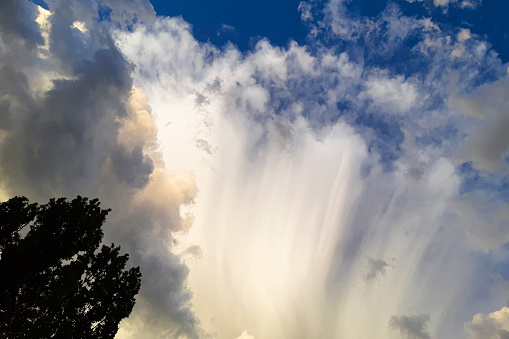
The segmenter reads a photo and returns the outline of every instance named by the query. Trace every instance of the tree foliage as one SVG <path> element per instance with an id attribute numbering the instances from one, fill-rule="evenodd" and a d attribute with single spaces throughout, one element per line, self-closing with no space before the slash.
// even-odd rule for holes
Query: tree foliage
<path id="1" fill-rule="evenodd" d="M 135 303 L 134 297 L 139 292 L 141 275 L 139 267 L 124 269 L 129 255 L 120 255 L 120 247 L 102 245 L 99 249 L 103 236 L 102 226 L 109 211 L 101 209 L 98 199 L 90 200 L 78 196 L 75 200 L 52 199 L 45 205 L 31 204 L 25 197 L 15 197 L 0 205 L 0 337 L 4 338 L 112 338 L 117 333 L 119 321 L 129 316 Z"/>

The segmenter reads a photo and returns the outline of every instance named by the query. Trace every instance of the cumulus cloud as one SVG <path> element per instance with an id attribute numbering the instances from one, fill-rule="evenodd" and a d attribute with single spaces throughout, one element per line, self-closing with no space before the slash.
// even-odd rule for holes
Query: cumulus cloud
<path id="1" fill-rule="evenodd" d="M 398 331 L 404 338 L 459 337 L 464 325 L 482 302 L 492 304 L 498 290 L 485 287 L 486 277 L 498 268 L 489 264 L 503 257 L 503 246 L 507 241 L 507 205 L 482 188 L 474 192 L 462 192 L 464 175 L 456 166 L 470 160 L 475 169 L 503 176 L 508 143 L 504 140 L 505 69 L 486 41 L 467 30 L 445 28 L 431 19 L 407 16 L 393 3 L 373 19 L 351 13 L 345 1 L 333 0 L 323 6 L 317 2 L 301 2 L 298 8 L 311 33 L 309 44 L 278 47 L 263 38 L 246 53 L 229 44 L 221 49 L 193 38 L 191 26 L 181 18 L 155 18 L 149 1 L 53 1 L 47 14 L 29 2 L 3 2 L 14 20 L 29 18 L 25 22 L 0 23 L 0 163 L 2 196 L 23 194 L 41 202 L 51 196 L 96 195 L 113 210 L 105 230 L 107 239 L 123 246 L 143 272 L 142 288 L 133 315 L 123 323 L 118 338 L 163 337 L 204 337 L 311 338 L 386 338 Z M 415 305 L 438 317 L 432 324 L 428 314 L 398 315 L 401 309 L 415 309 Z M 111 9 L 110 19 L 97 20 L 105 5 Z M 384 258 L 399 258 L 394 270 Z M 488 301 L 481 301 L 475 291 L 482 290 Z M 489 85 L 478 85 L 496 77 Z"/>
<path id="2" fill-rule="evenodd" d="M 383 74 L 378 74 L 368 77 L 366 84 L 366 95 L 373 101 L 374 105 L 381 107 L 386 111 L 390 113 L 403 113 L 415 107 L 418 96 L 416 86 L 411 83 L 411 81 L 405 80 L 401 75 L 394 78 L 389 78 Z"/>
<path id="3" fill-rule="evenodd" d="M 501 310 L 486 314 L 479 313 L 474 316 L 471 322 L 465 324 L 465 331 L 468 337 L 472 339 L 504 339 L 509 338 L 509 308 L 503 307 Z"/>
<path id="4" fill-rule="evenodd" d="M 193 307 L 204 328 L 220 336 L 235 337 L 246 328 L 256 337 L 387 337 L 387 317 L 405 307 L 424 304 L 429 312 L 442 314 L 440 321 L 432 325 L 426 315 L 394 316 L 392 323 L 402 334 L 424 339 L 432 333 L 462 333 L 464 310 L 455 308 L 462 293 L 470 293 L 472 286 L 464 282 L 475 277 L 483 265 L 466 258 L 481 249 L 467 239 L 479 229 L 455 217 L 461 181 L 455 167 L 462 136 L 476 131 L 469 120 L 446 105 L 449 93 L 466 95 L 476 86 L 484 69 L 499 70 L 499 63 L 479 37 L 441 27 L 430 19 L 406 18 L 395 6 L 389 6 L 373 23 L 347 15 L 344 40 L 363 39 L 367 46 L 376 46 L 373 53 L 348 47 L 338 53 L 336 45 L 300 46 L 292 41 L 286 48 L 274 46 L 262 38 L 251 52 L 242 53 L 231 45 L 222 49 L 194 40 L 189 25 L 178 18 L 158 18 L 152 27 L 141 26 L 132 31 L 115 33 L 121 50 L 135 65 L 135 84 L 145 90 L 162 121 L 172 121 L 171 125 L 159 126 L 166 159 L 178 170 L 195 169 L 200 188 L 194 208 L 195 224 L 189 232 L 189 245 L 199 244 L 203 256 L 190 264 L 190 285 L 195 294 Z M 428 62 L 412 75 L 373 63 L 376 56 L 392 56 L 409 36 L 416 40 L 409 57 Z M 366 258 L 398 258 L 397 270 L 387 270 L 388 261 L 373 259 L 366 270 Z M 461 43 L 466 47 L 461 57 L 451 58 L 451 52 Z M 376 284 L 359 284 L 363 277 L 382 277 Z M 322 209 L 312 198 L 327 196 Z M 345 206 L 347 200 L 349 213 L 331 206 Z M 489 245 L 497 250 L 504 240 Z M 220 316 L 236 312 L 236 319 Z M 492 231 L 499 236 L 504 227 Z M 306 297 L 295 297 L 305 289 Z M 342 182 L 354 185 L 345 190 Z"/>
<path id="5" fill-rule="evenodd" d="M 431 337 L 427 330 L 427 325 L 430 320 L 429 314 L 416 314 L 418 315 L 413 315 L 391 316 L 389 323 L 390 329 L 397 330 L 400 332 L 402 337 L 408 339 L 430 339 Z"/>

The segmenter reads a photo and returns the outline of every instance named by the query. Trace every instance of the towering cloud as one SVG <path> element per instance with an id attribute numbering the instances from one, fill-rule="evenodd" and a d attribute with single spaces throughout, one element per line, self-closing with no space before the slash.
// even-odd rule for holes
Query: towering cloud
<path id="1" fill-rule="evenodd" d="M 156 17 L 148 1 L 53 1 L 46 10 L 26 1 L 4 1 L 0 6 L 0 79 L 0 184 L 3 196 L 24 195 L 41 202 L 52 196 L 95 195 L 113 211 L 106 226 L 106 239 L 122 245 L 143 272 L 142 289 L 132 316 L 123 322 L 118 338 L 389 338 L 400 335 L 405 338 L 505 337 L 505 312 L 502 308 L 507 284 L 507 157 L 506 116 L 507 69 L 486 41 L 465 28 L 451 28 L 426 17 L 406 16 L 394 3 L 372 18 L 353 13 L 345 1 L 299 3 L 300 14 L 310 33 L 307 46 L 292 42 L 281 48 L 262 38 L 251 50 L 243 53 L 230 43 L 221 48 L 194 39 L 191 26 L 181 18 Z M 464 6 L 454 1 L 435 1 L 435 7 Z"/>
<path id="2" fill-rule="evenodd" d="M 63 1 L 49 2 L 47 11 L 27 1 L 4 1 L 0 9 L 1 20 L 0 117 L 1 140 L 0 167 L 4 196 L 23 195 L 42 202 L 53 196 L 63 196 L 71 198 L 77 194 L 100 198 L 104 206 L 114 208 L 106 229 L 107 241 L 114 241 L 130 253 L 132 262 L 142 267 L 143 285 L 133 317 L 122 331 L 136 337 L 160 335 L 198 337 L 195 318 L 188 305 L 191 295 L 185 284 L 188 270 L 179 257 L 168 251 L 174 241 L 173 233 L 187 229 L 190 221 L 181 215 L 180 206 L 192 203 L 196 193 L 194 174 L 175 174 L 166 170 L 159 151 L 156 128 L 151 110 L 143 91 L 134 87 L 131 75 L 133 67 L 116 47 L 110 32 L 113 22 L 98 20 L 98 6 L 95 2 Z M 131 8 L 122 3 L 105 3 L 111 6 L 112 20 L 128 21 L 135 4 Z M 137 11 L 146 21 L 150 13 L 148 9 L 144 12 Z"/>

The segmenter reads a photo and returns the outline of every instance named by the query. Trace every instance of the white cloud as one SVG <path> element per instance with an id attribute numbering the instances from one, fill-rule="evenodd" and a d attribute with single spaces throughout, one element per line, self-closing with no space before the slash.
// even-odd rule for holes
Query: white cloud
<path id="1" fill-rule="evenodd" d="M 235 32 L 235 27 L 231 25 L 228 25 L 223 23 L 219 29 L 217 31 L 217 36 L 219 36 L 224 33 L 228 32 L 230 33 Z"/>
<path id="2" fill-rule="evenodd" d="M 190 263 L 189 283 L 194 293 L 193 307 L 205 331 L 232 338 L 246 329 L 256 337 L 344 337 L 389 337 L 387 325 L 394 314 L 414 314 L 415 305 L 419 305 L 434 321 L 418 318 L 418 335 L 425 337 L 431 333 L 458 333 L 463 331 L 463 309 L 457 309 L 459 295 L 470 292 L 473 286 L 464 282 L 475 276 L 477 267 L 466 254 L 486 248 L 468 243 L 468 236 L 482 237 L 473 226 L 461 228 L 462 220 L 451 217 L 455 210 L 460 184 L 453 152 L 458 145 L 455 139 L 439 145 L 421 146 L 415 139 L 419 134 L 464 119 L 444 106 L 429 111 L 427 99 L 444 100 L 449 92 L 443 65 L 454 65 L 450 55 L 456 40 L 463 42 L 474 63 L 489 57 L 471 52 L 481 44 L 477 38 L 459 32 L 449 40 L 433 21 L 398 18 L 395 11 L 385 13 L 384 22 L 395 20 L 388 37 L 390 47 L 413 32 L 422 32 L 422 42 L 428 37 L 430 60 L 430 73 L 408 77 L 353 61 L 349 53 L 323 47 L 317 52 L 294 43 L 285 48 L 273 46 L 266 40 L 261 40 L 253 51 L 243 54 L 230 45 L 222 51 L 209 44 L 198 43 L 191 35 L 187 24 L 180 19 L 158 19 L 150 29 L 140 27 L 131 33 L 118 33 L 117 40 L 122 50 L 136 66 L 135 83 L 146 91 L 158 118 L 166 166 L 173 171 L 195 171 L 198 191 L 192 210 L 196 218 L 183 247 L 199 245 L 203 257 Z M 326 117 L 338 111 L 337 103 L 347 99 L 359 111 L 368 107 L 378 117 L 392 116 L 406 129 L 404 149 L 392 172 L 386 174 L 377 162 L 379 154 L 366 152 L 367 142 L 347 125 L 348 116 L 333 123 Z M 397 263 L 373 284 L 366 284 L 366 258 L 395 258 Z M 380 277 L 386 266 L 381 262 L 373 267 Z M 445 48 L 431 51 L 431 41 Z M 488 244 L 494 250 L 502 241 Z M 395 326 L 405 319 L 394 317 Z"/>
<path id="3" fill-rule="evenodd" d="M 232 339 L 255 339 L 255 337 L 250 335 L 249 334 L 247 330 L 246 330 L 244 331 L 243 331 L 241 335 L 235 338 Z"/>
<path id="4" fill-rule="evenodd" d="M 356 48 L 344 48 L 321 41 L 303 47 L 293 42 L 283 49 L 262 38 L 252 51 L 243 53 L 230 44 L 221 49 L 193 38 L 190 25 L 180 18 L 155 18 L 150 2 L 110 1 L 113 19 L 123 23 L 113 34 L 117 48 L 132 62 L 128 64 L 104 34 L 112 24 L 98 21 L 96 2 L 70 2 L 74 14 L 69 17 L 56 4 L 47 20 L 60 35 L 48 36 L 48 57 L 43 63 L 37 55 L 46 38 L 37 38 L 39 26 L 8 25 L 0 21 L 2 45 L 16 48 L 0 48 L 5 66 L 0 69 L 0 118 L 2 187 L 10 194 L 29 189 L 34 196 L 83 193 L 99 196 L 113 211 L 106 237 L 124 245 L 134 263 L 142 266 L 145 284 L 132 317 L 123 322 L 119 337 L 235 337 L 239 335 L 261 338 L 387 338 L 398 331 L 406 337 L 460 336 L 477 300 L 463 300 L 481 288 L 478 276 L 486 274 L 475 251 L 484 251 L 487 257 L 506 242 L 505 203 L 486 204 L 486 195 L 459 196 L 461 177 L 456 171 L 458 161 L 471 160 L 478 169 L 499 170 L 508 146 L 504 136 L 505 79 L 476 89 L 483 67 L 497 72 L 500 63 L 485 41 L 466 30 L 449 31 L 431 20 L 407 17 L 392 4 L 375 19 L 353 17 L 342 0 L 334 0 L 326 5 L 324 21 L 315 24 L 343 39 L 340 45 L 357 39 Z M 410 36 L 418 41 L 407 57 L 426 61 L 424 70 L 407 77 L 390 67 L 372 66 L 369 53 L 389 58 Z M 389 170 L 379 163 L 386 142 L 397 151 Z M 302 18 L 312 25 L 314 7 L 301 3 Z M 78 20 L 88 29 L 84 34 L 70 28 Z M 458 130 L 428 136 L 446 125 Z M 360 126 L 356 119 L 367 117 L 372 120 Z M 85 67 L 79 74 L 72 71 L 75 64 Z M 490 306 L 498 294 L 489 290 Z M 465 140 L 466 155 L 457 155 Z M 366 52 L 359 52 L 360 42 L 366 42 Z M 24 9 L 35 19 L 39 12 Z"/>
<path id="5" fill-rule="evenodd" d="M 439 6 L 443 7 L 447 7 L 448 6 L 450 2 L 454 2 L 457 0 L 433 0 L 433 4 L 438 7 Z"/>
<path id="6" fill-rule="evenodd" d="M 465 324 L 465 331 L 469 338 L 474 339 L 505 339 L 509 337 L 509 308 L 504 307 L 498 311 L 493 312 L 489 314 L 475 314 L 471 322 Z"/>
<path id="7" fill-rule="evenodd" d="M 311 12 L 312 8 L 312 6 L 310 3 L 301 1 L 297 9 L 301 12 L 301 20 L 304 21 L 304 22 L 313 20 L 313 16 Z"/>
<path id="8" fill-rule="evenodd" d="M 84 22 L 78 21 L 74 21 L 71 27 L 76 29 L 83 33 L 85 33 L 87 30 Z"/>
<path id="9" fill-rule="evenodd" d="M 418 93 L 416 87 L 412 82 L 407 80 L 402 76 L 397 76 L 392 78 L 388 77 L 382 73 L 368 77 L 366 84 L 366 93 L 376 106 L 383 107 L 386 112 L 393 113 L 403 113 L 415 107 L 418 97 Z"/>
<path id="10" fill-rule="evenodd" d="M 459 183 L 452 161 L 429 154 L 417 177 L 409 179 L 403 166 L 392 174 L 384 174 L 376 163 L 376 157 L 367 156 L 363 140 L 341 121 L 331 126 L 312 129 L 304 116 L 312 120 L 327 109 L 328 102 L 318 106 L 308 95 L 317 81 L 321 85 L 315 91 L 335 105 L 337 99 L 346 96 L 361 104 L 365 98 L 357 97 L 359 87 L 369 88 L 368 73 L 379 83 L 378 92 L 374 87 L 369 97 L 373 104 L 400 113 L 418 106 L 416 102 L 421 85 L 415 80 L 370 69 L 351 61 L 346 53 L 338 55 L 329 50 L 316 57 L 302 47 L 292 43 L 287 49 L 272 46 L 266 41 L 261 41 L 255 50 L 244 57 L 234 49 L 219 51 L 209 45 L 197 44 L 179 19 L 167 19 L 156 23 L 157 29 L 118 35 L 121 48 L 137 66 L 135 82 L 146 90 L 160 122 L 173 121 L 170 126 L 159 126 L 167 166 L 177 171 L 195 169 L 199 192 L 193 210 L 196 219 L 186 241 L 201 246 L 203 257 L 190 263 L 190 285 L 194 293 L 194 309 L 205 329 L 220 336 L 235 337 L 246 328 L 256 337 L 298 337 L 304 333 L 311 337 L 356 335 L 386 337 L 389 316 L 399 313 L 400 304 L 429 303 L 430 312 L 439 312 L 446 300 L 451 306 L 454 296 L 438 286 L 442 272 L 453 272 L 446 267 L 437 271 L 433 285 L 411 283 L 408 279 L 422 269 L 427 247 L 434 240 L 451 200 L 457 194 Z M 397 265 L 365 290 L 366 256 L 374 258 L 396 258 Z M 196 140 L 202 140 L 216 150 L 213 154 L 196 149 Z M 364 161 L 372 166 L 372 172 L 361 180 L 358 175 Z M 275 114 L 279 100 L 292 98 L 285 110 Z M 339 276 L 333 286 L 327 286 L 325 276 Z M 460 291 L 461 281 L 451 279 L 449 287 L 453 285 Z M 158 39 L 165 39 L 168 49 L 156 44 Z M 343 312 L 335 307 L 337 302 L 350 312 Z M 178 51 L 172 48 L 177 42 L 182 46 Z M 198 106 L 196 92 L 203 96 Z M 468 264 L 460 261 L 458 270 Z M 223 316 L 235 313 L 235 318 Z"/>

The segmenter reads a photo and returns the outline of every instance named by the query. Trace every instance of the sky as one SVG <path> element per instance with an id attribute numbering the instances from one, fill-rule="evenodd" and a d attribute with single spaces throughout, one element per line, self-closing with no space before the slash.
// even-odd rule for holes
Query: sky
<path id="1" fill-rule="evenodd" d="M 46 0 L 5 0 L 0 3 L 0 199 L 23 195 L 42 204 L 52 197 L 96 196 L 111 212 L 104 227 L 106 244 L 113 242 L 130 255 L 130 264 L 142 267 L 142 286 L 132 315 L 121 323 L 116 338 L 217 338 L 221 339 L 310 338 L 446 338 L 501 339 L 509 336 L 509 84 L 508 3 L 484 0 L 311 1 L 250 1 Z"/>

